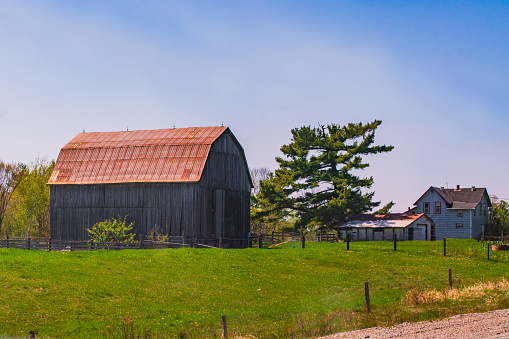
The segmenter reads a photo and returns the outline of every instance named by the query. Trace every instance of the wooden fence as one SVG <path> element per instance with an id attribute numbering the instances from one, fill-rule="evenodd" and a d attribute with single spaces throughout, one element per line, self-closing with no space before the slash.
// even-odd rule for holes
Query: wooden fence
<path id="1" fill-rule="evenodd" d="M 250 247 L 270 247 L 274 245 L 284 243 L 284 242 L 295 241 L 301 242 L 303 234 L 295 232 L 276 232 L 274 231 L 270 233 L 257 235 L 255 233 L 250 239 Z M 338 238 L 336 233 L 330 233 L 320 232 L 322 233 L 311 234 L 305 235 L 305 241 L 309 242 L 337 242 Z"/>
<path id="2" fill-rule="evenodd" d="M 51 251 L 89 251 L 105 249 L 113 250 L 132 249 L 151 249 L 174 248 L 190 247 L 199 248 L 230 248 L 240 249 L 252 247 L 266 248 L 289 241 L 302 241 L 302 234 L 289 232 L 272 232 L 268 234 L 255 235 L 242 239 L 220 238 L 194 238 L 179 236 L 162 237 L 157 240 L 153 240 L 147 239 L 129 244 L 117 242 L 109 242 L 103 243 L 87 241 L 67 241 L 55 240 L 48 238 L 38 238 L 6 237 L 0 240 L 0 248 L 13 248 L 30 250 Z M 313 235 L 306 235 L 306 241 L 317 242 L 338 242 L 337 234 L 333 233 L 318 233 Z"/>
<path id="3" fill-rule="evenodd" d="M 480 239 L 482 243 L 483 242 L 488 241 L 494 244 L 509 244 L 509 236 L 486 236 L 482 235 Z"/>
<path id="4" fill-rule="evenodd" d="M 200 248 L 245 248 L 249 247 L 249 239 L 196 238 L 176 237 L 167 237 L 159 241 L 155 240 L 145 240 L 128 244 L 117 242 L 108 242 L 104 243 L 84 241 L 68 241 L 54 240 L 46 238 L 30 238 L 8 237 L 0 240 L 0 248 L 13 248 L 30 250 L 53 251 L 87 251 L 106 249 L 112 250 L 135 249 L 150 249 L 173 248 L 191 247 Z"/>

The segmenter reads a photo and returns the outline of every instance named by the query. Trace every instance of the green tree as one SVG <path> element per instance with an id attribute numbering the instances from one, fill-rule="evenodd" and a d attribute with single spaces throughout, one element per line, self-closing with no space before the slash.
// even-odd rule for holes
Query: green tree
<path id="1" fill-rule="evenodd" d="M 7 164 L 0 160 L 0 228 L 2 227 L 4 219 L 12 197 L 17 187 L 20 183 L 26 173 L 26 166 L 22 164 Z"/>
<path id="2" fill-rule="evenodd" d="M 390 211 L 395 204 L 393 201 L 391 201 L 388 203 L 380 209 L 375 212 L 375 214 L 386 214 L 390 213 Z"/>
<path id="3" fill-rule="evenodd" d="M 361 178 L 353 173 L 370 166 L 363 162 L 363 156 L 392 151 L 393 146 L 374 145 L 375 131 L 382 121 L 376 120 L 367 124 L 353 123 L 343 126 L 332 124 L 315 128 L 306 126 L 292 130 L 292 142 L 281 147 L 284 158 L 276 158 L 279 168 L 265 180 L 260 180 L 260 191 L 255 200 L 253 215 L 256 220 L 268 221 L 297 216 L 299 221 L 295 226 L 307 225 L 314 223 L 322 227 L 329 227 L 348 218 L 354 214 L 367 212 L 381 203 L 373 201 L 374 192 L 364 192 L 373 185 L 373 177 Z"/>
<path id="4" fill-rule="evenodd" d="M 50 190 L 47 184 L 53 170 L 55 162 L 42 159 L 37 159 L 34 163 L 29 166 L 25 166 L 25 173 L 13 193 L 6 213 L 7 217 L 6 228 L 3 233 L 15 236 L 50 237 Z"/>
<path id="5" fill-rule="evenodd" d="M 499 200 L 496 196 L 491 196 L 492 207 L 489 214 L 488 225 L 485 231 L 485 235 L 499 236 L 503 233 L 505 236 L 509 235 L 509 203 L 503 200 Z"/>

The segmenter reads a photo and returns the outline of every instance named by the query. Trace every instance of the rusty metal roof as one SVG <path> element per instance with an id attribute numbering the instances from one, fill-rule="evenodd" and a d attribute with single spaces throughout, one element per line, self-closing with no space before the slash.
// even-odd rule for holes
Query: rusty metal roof
<path id="1" fill-rule="evenodd" d="M 430 222 L 433 220 L 423 213 L 419 214 L 391 213 L 384 215 L 370 214 L 355 215 L 351 219 L 338 227 L 340 228 L 359 227 L 366 228 L 364 227 L 375 228 L 383 228 L 388 227 L 392 228 L 396 227 L 401 228 L 407 227 L 413 223 L 421 218 L 423 218 Z"/>
<path id="2" fill-rule="evenodd" d="M 86 184 L 144 182 L 195 182 L 199 181 L 212 144 L 219 137 L 226 131 L 229 127 L 193 127 L 188 128 L 132 131 L 80 133 L 63 147 L 59 155 L 53 172 L 48 183 L 49 185 L 64 184 Z"/>

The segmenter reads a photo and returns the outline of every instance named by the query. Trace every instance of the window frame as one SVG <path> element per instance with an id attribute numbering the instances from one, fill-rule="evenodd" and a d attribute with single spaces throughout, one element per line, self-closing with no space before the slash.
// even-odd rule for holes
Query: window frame
<path id="1" fill-rule="evenodd" d="M 463 210 L 459 209 L 457 211 L 457 216 L 458 218 L 462 218 L 463 216 Z"/>
<path id="2" fill-rule="evenodd" d="M 423 213 L 428 214 L 430 214 L 431 210 L 430 206 L 430 202 L 423 202 Z"/>
<path id="3" fill-rule="evenodd" d="M 435 204 L 434 214 L 441 214 L 441 203 L 440 201 L 436 201 Z"/>

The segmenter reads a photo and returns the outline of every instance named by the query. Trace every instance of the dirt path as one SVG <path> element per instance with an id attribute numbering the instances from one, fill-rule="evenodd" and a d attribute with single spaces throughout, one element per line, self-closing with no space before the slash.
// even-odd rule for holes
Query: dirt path
<path id="1" fill-rule="evenodd" d="M 381 338 L 417 338 L 421 339 L 442 338 L 486 338 L 509 339 L 509 309 L 505 309 L 483 313 L 477 313 L 463 314 L 440 320 L 415 323 L 405 323 L 392 327 L 378 327 L 355 331 L 339 333 L 321 338 L 325 339 L 354 338 L 368 338 L 372 339 Z"/>

